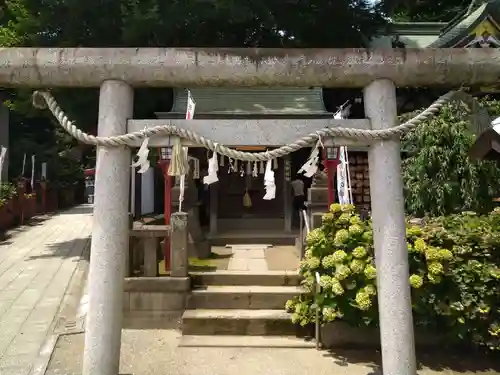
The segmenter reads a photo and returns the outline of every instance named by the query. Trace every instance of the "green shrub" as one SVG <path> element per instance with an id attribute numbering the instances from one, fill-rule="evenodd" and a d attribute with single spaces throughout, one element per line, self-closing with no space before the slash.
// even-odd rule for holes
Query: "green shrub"
<path id="1" fill-rule="evenodd" d="M 435 332 L 440 331 L 449 337 L 450 342 L 468 342 L 486 346 L 491 349 L 500 349 L 500 228 L 500 209 L 487 215 L 479 216 L 472 212 L 431 219 L 421 227 L 407 224 L 407 236 L 414 317 L 415 325 Z M 331 322 L 339 319 L 353 326 L 378 326 L 378 313 L 376 293 L 376 272 L 371 224 L 369 220 L 363 221 L 354 211 L 354 206 L 334 204 L 323 218 L 323 227 L 311 231 L 307 239 L 307 250 L 299 271 L 304 277 L 303 285 L 310 293 L 287 302 L 286 309 L 292 313 L 293 321 L 304 326 L 314 322 L 317 302 L 322 322 Z M 316 271 L 320 274 L 321 293 L 316 301 L 312 298 Z"/>
<path id="2" fill-rule="evenodd" d="M 5 183 L 0 183 L 0 207 L 7 203 L 7 202 L 17 194 L 17 189 L 15 184 L 9 183 L 3 182 Z"/>
<path id="3" fill-rule="evenodd" d="M 410 215 L 421 217 L 425 215 L 431 216 L 446 215 L 468 210 L 485 213 L 489 212 L 493 207 L 492 199 L 500 195 L 500 169 L 496 163 L 488 161 L 475 161 L 471 160 L 468 153 L 476 137 L 469 131 L 470 114 L 464 106 L 457 103 L 450 103 L 443 106 L 437 115 L 428 120 L 403 137 L 402 141 L 403 147 L 407 152 L 402 165 L 402 174 L 404 183 L 406 212 Z M 489 113 L 493 115 L 499 115 L 499 102 L 483 99 L 480 104 L 488 108 Z M 416 114 L 407 114 L 404 119 L 412 117 Z"/>

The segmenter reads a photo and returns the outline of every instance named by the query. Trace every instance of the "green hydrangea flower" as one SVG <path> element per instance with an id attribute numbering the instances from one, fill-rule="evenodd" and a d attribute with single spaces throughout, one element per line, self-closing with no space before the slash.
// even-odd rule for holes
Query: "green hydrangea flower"
<path id="1" fill-rule="evenodd" d="M 409 279 L 410 283 L 411 286 L 416 289 L 420 288 L 423 284 L 423 279 L 421 276 L 413 274 L 414 275 L 411 275 Z"/>
<path id="2" fill-rule="evenodd" d="M 339 296 L 344 294 L 344 289 L 341 284 L 339 280 L 333 277 L 332 276 L 331 283 L 331 289 L 333 293 Z"/>
<path id="3" fill-rule="evenodd" d="M 347 253 L 345 251 L 341 250 L 337 250 L 332 254 L 333 260 L 334 258 L 335 263 L 340 263 L 344 261 L 347 257 Z"/>
<path id="4" fill-rule="evenodd" d="M 359 259 L 354 259 L 351 261 L 350 268 L 354 274 L 358 274 L 362 273 L 364 271 L 365 265 L 364 261 Z"/>
<path id="5" fill-rule="evenodd" d="M 296 302 L 292 300 L 288 300 L 285 305 L 285 309 L 287 312 L 291 312 L 294 311 L 295 303 Z"/>
<path id="6" fill-rule="evenodd" d="M 370 229 L 370 231 L 365 231 L 362 235 L 362 240 L 367 243 L 372 243 L 373 241 L 373 233 Z"/>
<path id="7" fill-rule="evenodd" d="M 311 291 L 314 286 L 314 278 L 313 276 L 309 276 L 305 278 L 304 279 L 301 283 L 301 284 L 306 290 Z"/>
<path id="8" fill-rule="evenodd" d="M 358 259 L 362 259 L 366 257 L 367 253 L 366 247 L 358 246 L 352 252 L 353 257 Z"/>
<path id="9" fill-rule="evenodd" d="M 336 221 L 336 224 L 341 225 L 348 225 L 350 221 L 350 215 L 347 213 L 342 213 L 338 218 Z"/>
<path id="10" fill-rule="evenodd" d="M 438 262 L 434 261 L 435 262 L 430 262 L 428 265 L 428 272 L 434 275 L 440 275 L 444 273 L 444 268 L 442 264 Z"/>
<path id="11" fill-rule="evenodd" d="M 432 247 L 428 247 L 425 251 L 425 256 L 426 260 L 431 261 L 440 260 L 440 257 L 438 249 Z"/>
<path id="12" fill-rule="evenodd" d="M 324 307 L 322 311 L 322 315 L 323 315 L 325 321 L 330 322 L 334 321 L 337 317 L 337 313 L 334 308 L 328 307 Z"/>
<path id="13" fill-rule="evenodd" d="M 362 226 L 356 224 L 354 225 L 350 225 L 348 229 L 349 233 L 350 234 L 356 236 L 360 235 L 362 234 L 364 230 L 363 230 Z"/>
<path id="14" fill-rule="evenodd" d="M 366 286 L 365 285 L 364 292 L 371 296 L 375 296 L 376 294 L 376 287 L 374 285 L 370 284 Z"/>
<path id="15" fill-rule="evenodd" d="M 313 257 L 309 258 L 304 260 L 304 261 L 306 265 L 306 269 L 313 270 L 318 269 L 316 268 L 320 267 L 321 263 L 320 259 L 317 257 Z"/>
<path id="16" fill-rule="evenodd" d="M 350 268 L 345 265 L 341 264 L 336 266 L 336 270 L 335 275 L 338 280 L 343 280 L 347 278 L 351 273 Z"/>
<path id="17" fill-rule="evenodd" d="M 352 225 L 358 225 L 362 226 L 363 225 L 363 221 L 361 219 L 359 215 L 354 215 L 350 217 L 349 223 Z"/>
<path id="18" fill-rule="evenodd" d="M 451 251 L 446 249 L 441 249 L 439 250 L 438 251 L 438 257 L 442 260 L 443 260 L 447 261 L 452 259 L 453 257 L 453 255 Z"/>
<path id="19" fill-rule="evenodd" d="M 306 242 L 308 247 L 315 247 L 321 245 L 325 239 L 324 233 L 318 227 L 310 232 L 309 233 L 306 238 Z"/>
<path id="20" fill-rule="evenodd" d="M 322 262 L 322 266 L 326 269 L 331 269 L 335 268 L 336 262 L 336 260 L 333 254 L 331 255 L 329 255 L 323 258 Z"/>
<path id="21" fill-rule="evenodd" d="M 369 309 L 371 307 L 372 303 L 370 297 L 370 295 L 363 291 L 358 291 L 355 298 L 356 303 L 359 309 L 365 311 Z"/>
<path id="22" fill-rule="evenodd" d="M 331 205 L 330 206 L 330 212 L 333 213 L 338 213 L 342 211 L 341 205 L 339 203 L 335 203 Z"/>
<path id="23" fill-rule="evenodd" d="M 418 226 L 417 226 L 414 225 L 406 229 L 407 236 L 420 236 L 422 233 L 422 229 Z"/>
<path id="24" fill-rule="evenodd" d="M 341 245 L 345 243 L 349 238 L 349 233 L 348 231 L 344 229 L 341 229 L 337 231 L 335 235 L 334 242 L 337 245 Z"/>
<path id="25" fill-rule="evenodd" d="M 374 266 L 370 264 L 371 265 L 367 265 L 364 270 L 364 273 L 367 278 L 371 280 L 376 278 L 376 269 Z"/>
<path id="26" fill-rule="evenodd" d="M 417 239 L 414 243 L 414 248 L 416 252 L 423 253 L 427 248 L 427 246 L 424 240 L 422 239 Z"/>
<path id="27" fill-rule="evenodd" d="M 320 275 L 320 279 L 319 283 L 322 288 L 326 289 L 330 289 L 332 284 L 332 280 L 331 276 L 326 275 L 322 275 L 321 277 Z"/>
<path id="28" fill-rule="evenodd" d="M 322 217 L 322 223 L 324 224 L 328 224 L 333 223 L 334 219 L 334 215 L 332 213 L 328 212 L 329 213 L 325 213 Z"/>
<path id="29" fill-rule="evenodd" d="M 434 275 L 428 272 L 427 277 L 430 283 L 435 284 L 439 284 L 441 281 L 441 277 L 436 275 Z"/>
<path id="30" fill-rule="evenodd" d="M 309 259 L 313 257 L 313 253 L 311 249 L 307 249 L 304 254 L 304 259 Z"/>
<path id="31" fill-rule="evenodd" d="M 352 204 L 343 204 L 345 205 L 341 205 L 341 208 L 342 212 L 349 213 L 353 213 L 355 210 L 355 206 Z"/>

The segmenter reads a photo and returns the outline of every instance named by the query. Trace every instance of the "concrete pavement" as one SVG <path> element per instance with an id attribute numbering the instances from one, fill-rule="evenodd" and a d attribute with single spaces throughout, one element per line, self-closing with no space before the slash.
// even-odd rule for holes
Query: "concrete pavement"
<path id="1" fill-rule="evenodd" d="M 82 205 L 46 218 L 35 220 L 31 224 L 12 231 L 9 238 L 0 244 L 0 375 L 26 375 L 30 374 L 37 359 L 41 348 L 47 337 L 53 330 L 56 316 L 71 279 L 82 255 L 89 244 L 92 220 L 92 206 Z"/>

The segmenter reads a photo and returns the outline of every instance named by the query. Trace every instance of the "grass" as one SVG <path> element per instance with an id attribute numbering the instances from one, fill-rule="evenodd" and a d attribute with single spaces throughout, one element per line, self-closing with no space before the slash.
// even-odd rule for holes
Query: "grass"
<path id="1" fill-rule="evenodd" d="M 209 257 L 205 259 L 201 259 L 196 257 L 189 257 L 189 271 L 215 271 L 218 269 L 226 269 L 228 260 L 232 254 L 218 254 L 212 252 Z M 165 272 L 164 261 L 163 259 L 159 264 L 159 275 L 167 275 L 170 273 L 166 270 Z"/>

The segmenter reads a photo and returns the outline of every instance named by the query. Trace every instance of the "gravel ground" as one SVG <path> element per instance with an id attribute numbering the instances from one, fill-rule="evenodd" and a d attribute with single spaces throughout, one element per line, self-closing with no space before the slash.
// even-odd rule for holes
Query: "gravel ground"
<path id="1" fill-rule="evenodd" d="M 232 375 L 236 374 L 241 375 L 303 375 L 309 373 L 319 375 L 380 375 L 378 367 L 372 359 L 380 356 L 376 353 L 368 353 L 357 351 L 345 352 L 334 355 L 327 352 L 310 349 L 244 348 L 182 348 L 177 346 L 180 338 L 179 332 L 173 329 L 153 330 L 142 330 L 124 329 L 122 339 L 121 375 Z M 83 346 L 83 334 L 60 336 L 46 374 L 51 375 L 80 375 Z M 428 367 L 423 366 L 418 372 L 419 375 L 450 375 L 454 374 L 481 375 L 499 375 L 500 372 L 486 369 L 487 365 L 474 359 L 454 358 L 447 357 L 445 363 L 442 356 L 432 358 L 423 357 L 423 361 Z M 448 367 L 453 365 L 453 370 Z"/>

